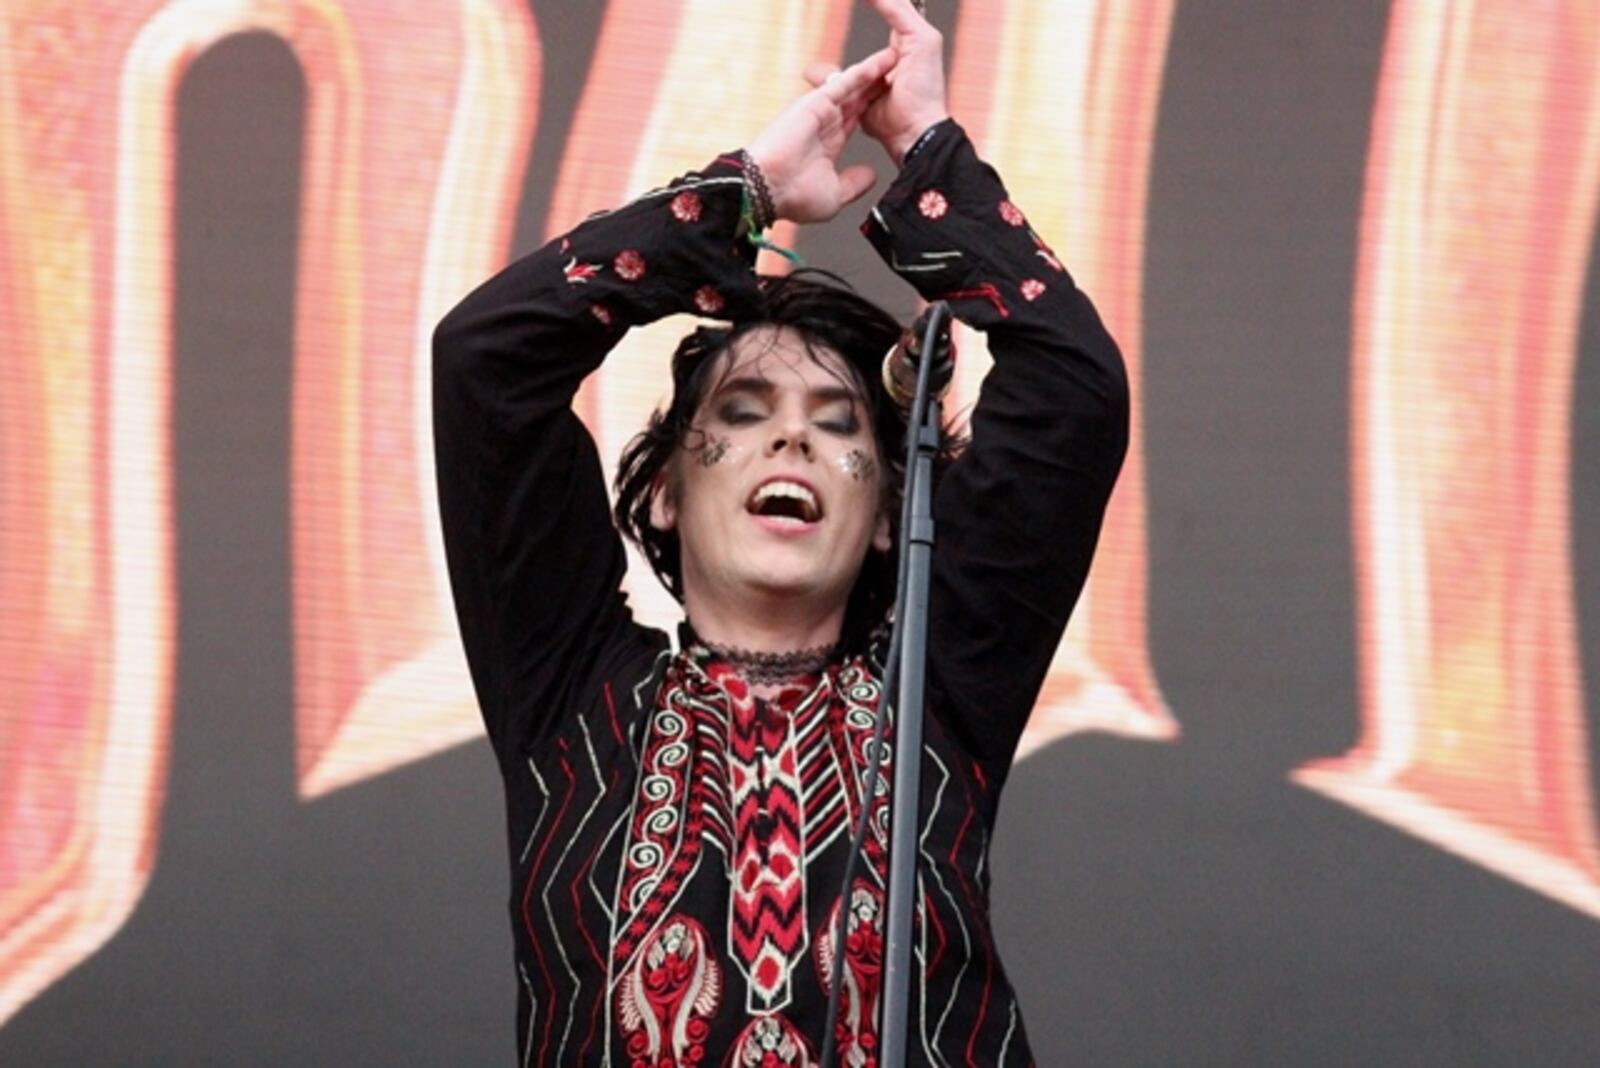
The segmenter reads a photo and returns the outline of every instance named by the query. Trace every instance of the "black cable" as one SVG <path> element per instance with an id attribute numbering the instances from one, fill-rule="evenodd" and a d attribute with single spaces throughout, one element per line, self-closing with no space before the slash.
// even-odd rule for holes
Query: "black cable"
<path id="1" fill-rule="evenodd" d="M 830 1068 L 836 1053 L 834 1048 L 849 916 L 850 889 L 863 845 L 875 795 L 881 775 L 881 756 L 889 722 L 889 692 L 898 675 L 899 648 L 897 642 L 891 650 L 885 669 L 883 693 L 880 700 L 871 747 L 867 776 L 863 788 L 861 809 L 858 814 L 844 873 L 834 934 L 834 946 L 824 1040 L 819 1068 Z M 893 631 L 894 638 L 899 636 L 898 622 Z"/>

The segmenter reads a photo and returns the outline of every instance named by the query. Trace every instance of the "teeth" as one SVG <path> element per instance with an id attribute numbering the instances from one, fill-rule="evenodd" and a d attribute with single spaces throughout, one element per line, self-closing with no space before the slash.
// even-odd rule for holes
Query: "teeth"
<path id="1" fill-rule="evenodd" d="M 758 508 L 766 501 L 773 498 L 788 498 L 801 502 L 807 521 L 814 521 L 820 512 L 815 495 L 805 486 L 787 480 L 777 479 L 764 484 L 757 489 L 751 500 L 751 508 Z"/>
<path id="2" fill-rule="evenodd" d="M 809 506 L 815 507 L 815 498 L 811 491 L 799 484 L 783 480 L 774 480 L 763 485 L 757 489 L 754 499 L 758 504 L 772 497 L 783 497 L 801 500 Z"/>

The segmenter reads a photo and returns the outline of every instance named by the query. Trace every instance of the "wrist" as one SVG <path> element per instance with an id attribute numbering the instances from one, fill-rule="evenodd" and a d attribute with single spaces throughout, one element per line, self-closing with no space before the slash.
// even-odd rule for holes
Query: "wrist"
<path id="1" fill-rule="evenodd" d="M 779 218 L 776 202 L 764 169 L 751 151 L 742 148 L 735 157 L 741 172 L 744 184 L 745 202 L 749 211 L 749 219 L 753 230 L 758 233 L 770 228 Z"/>
<path id="2" fill-rule="evenodd" d="M 886 146 L 892 159 L 896 166 L 903 166 L 909 154 L 940 124 L 951 118 L 947 112 L 931 113 L 906 126 L 907 133 L 895 139 Z"/>

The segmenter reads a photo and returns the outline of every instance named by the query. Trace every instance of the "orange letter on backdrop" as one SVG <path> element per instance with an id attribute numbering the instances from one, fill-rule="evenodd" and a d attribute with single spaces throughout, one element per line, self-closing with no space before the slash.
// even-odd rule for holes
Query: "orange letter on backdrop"
<path id="1" fill-rule="evenodd" d="M 226 34 L 260 30 L 281 36 L 303 63 L 309 92 L 294 407 L 294 552 L 300 790 L 309 795 L 427 753 L 477 731 L 437 544 L 428 424 L 427 349 L 432 321 L 502 258 L 533 111 L 535 54 L 524 6 L 511 0 L 437 0 L 397 7 L 377 0 L 82 2 L 11 2 L 0 16 L 0 428 L 0 586 L 6 603 L 0 638 L 0 1021 L 110 937 L 138 900 L 154 861 L 170 728 L 174 627 L 169 438 L 174 92 L 191 59 Z"/>
<path id="2" fill-rule="evenodd" d="M 1172 14 L 1171 0 L 1141 0 L 1115 4 L 1098 0 L 1004 0 L 993 3 L 962 5 L 951 82 L 952 108 L 1005 179 L 1010 192 L 1094 300 L 1126 355 L 1133 393 L 1133 430 L 1129 453 L 1108 512 L 1093 571 L 1023 739 L 1022 755 L 1070 732 L 1095 729 L 1144 738 L 1171 739 L 1179 732 L 1154 679 L 1147 642 L 1147 544 L 1139 401 L 1142 273 L 1149 163 Z M 981 335 L 963 329 L 954 410 L 970 404 L 991 361 Z"/>
<path id="3" fill-rule="evenodd" d="M 1362 229 L 1355 328 L 1354 458 L 1363 734 L 1351 755 L 1302 769 L 1297 780 L 1589 914 L 1600 917 L 1600 854 L 1596 847 L 1572 581 L 1569 466 L 1573 375 L 1586 260 L 1592 247 L 1600 165 L 1600 24 L 1591 3 L 1518 4 L 1502 1 L 1464 5 L 1401 3 L 1394 8 L 1379 94 Z"/>

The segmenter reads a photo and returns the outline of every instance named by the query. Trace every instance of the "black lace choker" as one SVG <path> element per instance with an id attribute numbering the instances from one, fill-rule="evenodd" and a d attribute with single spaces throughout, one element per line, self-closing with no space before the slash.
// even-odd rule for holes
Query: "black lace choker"
<path id="1" fill-rule="evenodd" d="M 821 672 L 831 661 L 840 648 L 841 643 L 790 652 L 760 652 L 719 645 L 700 638 L 700 644 L 714 655 L 734 668 L 747 682 L 758 685 L 784 683 Z"/>

